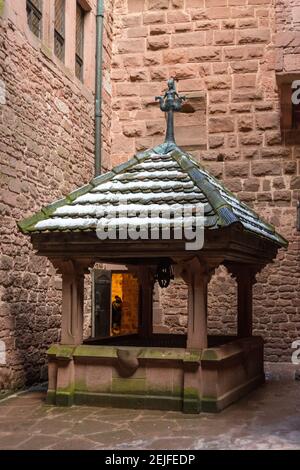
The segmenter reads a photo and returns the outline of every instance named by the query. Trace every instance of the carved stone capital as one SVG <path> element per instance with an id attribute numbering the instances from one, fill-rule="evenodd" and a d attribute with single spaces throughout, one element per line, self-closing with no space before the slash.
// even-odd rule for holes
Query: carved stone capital
<path id="1" fill-rule="evenodd" d="M 219 264 L 220 263 L 213 264 L 209 263 L 198 258 L 194 256 L 194 258 L 188 261 L 183 262 L 175 266 L 175 275 L 181 277 L 188 285 L 195 276 L 201 276 L 205 281 L 205 283 L 209 283 L 211 278 Z"/>
<path id="2" fill-rule="evenodd" d="M 92 267 L 94 263 L 92 260 L 88 259 L 76 260 L 72 259 L 52 258 L 50 260 L 56 270 L 59 274 L 70 275 L 74 275 L 78 276 L 86 274 L 89 272 L 89 267 Z"/>
<path id="3" fill-rule="evenodd" d="M 227 262 L 226 267 L 231 275 L 235 278 L 237 282 L 239 282 L 243 280 L 246 280 L 252 284 L 252 285 L 256 283 L 256 275 L 262 268 L 261 266 L 257 265 L 253 265 L 243 264 L 243 265 L 232 263 L 228 263 Z"/>

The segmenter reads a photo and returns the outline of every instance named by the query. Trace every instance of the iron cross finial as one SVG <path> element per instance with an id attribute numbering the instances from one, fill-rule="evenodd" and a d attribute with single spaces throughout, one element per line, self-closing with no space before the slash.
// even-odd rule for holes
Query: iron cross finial
<path id="1" fill-rule="evenodd" d="M 160 109 L 168 114 L 167 123 L 167 128 L 165 142 L 171 142 L 175 143 L 174 132 L 174 119 L 173 112 L 180 111 L 182 107 L 182 103 L 186 98 L 183 96 L 179 96 L 177 92 L 174 78 L 170 78 L 167 83 L 168 88 L 163 96 L 156 96 L 155 99 L 159 101 L 160 105 Z"/>

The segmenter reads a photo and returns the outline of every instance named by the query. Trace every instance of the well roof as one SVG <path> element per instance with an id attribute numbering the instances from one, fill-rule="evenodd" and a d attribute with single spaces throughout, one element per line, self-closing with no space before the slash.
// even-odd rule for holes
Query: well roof
<path id="1" fill-rule="evenodd" d="M 262 219 L 250 208 L 227 189 L 214 177 L 191 155 L 183 151 L 173 143 L 166 143 L 147 151 L 136 154 L 131 160 L 114 168 L 109 172 L 95 178 L 88 184 L 70 193 L 66 197 L 47 206 L 32 217 L 26 219 L 18 224 L 23 233 L 62 232 L 95 231 L 99 223 L 109 220 L 109 224 L 116 224 L 120 227 L 125 224 L 137 223 L 137 214 L 141 225 L 146 225 L 151 221 L 162 227 L 165 221 L 163 215 L 157 218 L 155 211 L 180 208 L 187 205 L 195 206 L 204 204 L 204 224 L 206 229 L 212 230 L 238 223 L 242 225 L 245 231 L 250 232 L 257 236 L 270 240 L 279 246 L 287 246 L 287 241 L 275 231 L 274 227 Z M 113 212 L 127 210 L 124 216 Z"/>

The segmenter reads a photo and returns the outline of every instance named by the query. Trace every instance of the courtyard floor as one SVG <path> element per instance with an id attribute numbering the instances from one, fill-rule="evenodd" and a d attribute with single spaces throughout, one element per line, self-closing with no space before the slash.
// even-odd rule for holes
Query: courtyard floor
<path id="1" fill-rule="evenodd" d="M 13 396 L 0 402 L 0 449 L 108 449 L 131 450 L 143 449 L 158 450 L 233 449 L 300 449 L 300 383 L 289 376 L 283 377 L 273 372 L 268 377 L 266 384 L 219 414 L 186 415 L 178 412 L 169 412 L 140 410 L 108 409 L 84 406 L 67 408 L 58 408 L 44 404 L 45 392 L 29 391 Z"/>

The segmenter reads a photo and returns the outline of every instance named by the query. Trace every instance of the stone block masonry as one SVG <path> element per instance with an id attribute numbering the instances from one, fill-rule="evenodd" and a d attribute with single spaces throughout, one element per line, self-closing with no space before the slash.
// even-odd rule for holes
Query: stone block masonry
<path id="1" fill-rule="evenodd" d="M 130 159 L 136 150 L 143 150 L 161 142 L 164 136 L 165 120 L 153 97 L 161 95 L 168 77 L 173 76 L 179 80 L 178 91 L 188 97 L 186 114 L 176 114 L 176 132 L 178 143 L 191 152 L 216 176 L 224 181 L 229 188 L 273 224 L 290 242 L 288 251 L 280 253 L 275 263 L 260 274 L 254 289 L 255 333 L 262 334 L 266 341 L 265 354 L 270 361 L 290 361 L 292 341 L 300 337 L 300 259 L 299 234 L 296 230 L 296 204 L 300 197 L 300 156 L 299 145 L 284 146 L 281 140 L 279 95 L 276 74 L 299 74 L 299 0 L 129 0 L 106 0 L 105 5 L 103 96 L 103 170 Z M 0 340 L 4 340 L 7 348 L 7 368 L 0 365 L 6 387 L 23 385 L 46 377 L 46 348 L 59 339 L 61 294 L 59 280 L 50 264 L 34 256 L 27 240 L 17 232 L 16 221 L 36 211 L 49 202 L 86 183 L 93 176 L 94 158 L 94 109 L 93 90 L 81 85 L 69 71 L 55 61 L 48 47 L 33 38 L 15 11 L 19 2 L 5 2 L 5 9 L 0 12 L 0 77 L 5 86 L 5 105 L 0 92 L 1 211 L 0 285 Z M 234 332 L 235 322 L 234 282 L 220 269 L 210 283 L 209 324 L 212 332 Z M 181 283 L 174 291 L 160 296 L 165 324 L 173 331 L 184 331 L 186 322 L 186 304 L 185 287 Z M 8 4 L 12 7 L 11 15 L 7 15 Z M 224 291 L 229 293 L 225 300 Z"/>
<path id="2" fill-rule="evenodd" d="M 6 2 L 0 17 L 0 75 L 6 91 L 5 102 L 0 102 L 0 154 L 1 187 L 0 208 L 1 217 L 0 272 L 0 338 L 6 345 L 7 365 L 0 365 L 1 388 L 12 388 L 47 379 L 47 360 L 45 352 L 50 344 L 59 340 L 60 335 L 61 283 L 53 268 L 46 260 L 35 256 L 28 240 L 18 232 L 16 222 L 38 210 L 43 206 L 81 186 L 94 176 L 94 95 L 93 88 L 77 80 L 72 72 L 56 59 L 52 50 L 32 34 L 26 23 L 25 2 Z M 112 13 L 108 4 L 106 11 L 104 42 L 103 138 L 104 154 L 109 154 L 110 94 L 109 88 L 111 51 L 111 29 Z M 91 15 L 95 14 L 96 1 L 88 1 L 92 8 Z M 92 31 L 86 31 L 87 38 Z"/>
<path id="3" fill-rule="evenodd" d="M 111 134 L 112 142 L 111 163 L 127 160 L 133 152 L 160 143 L 163 138 L 165 124 L 153 98 L 163 91 L 166 77 L 173 76 L 178 79 L 178 91 L 183 94 L 195 93 L 202 96 L 203 107 L 201 112 L 176 116 L 176 132 L 178 144 L 189 150 L 216 176 L 222 179 L 230 189 L 272 223 L 290 242 L 288 251 L 280 253 L 275 263 L 260 274 L 254 289 L 255 334 L 262 334 L 266 341 L 265 354 L 270 361 L 290 361 L 292 341 L 300 337 L 300 247 L 299 234 L 296 230 L 296 204 L 300 194 L 297 184 L 300 172 L 299 149 L 297 145 L 283 146 L 280 125 L 280 100 L 276 74 L 284 46 L 281 72 L 300 72 L 297 56 L 298 51 L 295 37 L 298 33 L 300 1 L 296 0 L 275 1 L 271 0 L 190 0 L 174 1 L 127 0 L 115 2 L 115 13 L 112 68 L 113 105 Z M 210 284 L 209 321 L 213 333 L 228 331 L 233 332 L 236 324 L 234 281 L 221 270 L 216 273 Z M 185 285 L 176 285 L 160 295 L 165 324 L 173 331 L 184 331 L 186 319 Z M 184 119 L 189 119 L 199 129 L 189 147 L 185 137 Z M 224 300 L 224 291 L 232 293 Z"/>

